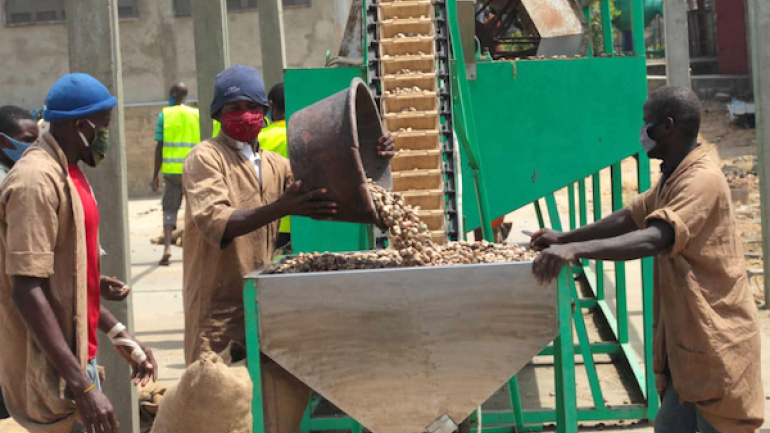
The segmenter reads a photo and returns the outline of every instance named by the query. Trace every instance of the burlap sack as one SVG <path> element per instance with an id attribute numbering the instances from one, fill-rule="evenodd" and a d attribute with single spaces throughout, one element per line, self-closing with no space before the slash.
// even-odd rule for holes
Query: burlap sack
<path id="1" fill-rule="evenodd" d="M 239 360 L 241 356 L 231 355 L 231 345 L 223 353 L 226 362 L 221 356 L 211 352 L 204 353 L 199 360 L 189 366 L 178 383 L 169 387 L 161 400 L 151 433 L 250 433 L 252 429 L 251 403 L 252 399 L 252 383 L 244 361 L 233 363 L 233 359 Z"/>

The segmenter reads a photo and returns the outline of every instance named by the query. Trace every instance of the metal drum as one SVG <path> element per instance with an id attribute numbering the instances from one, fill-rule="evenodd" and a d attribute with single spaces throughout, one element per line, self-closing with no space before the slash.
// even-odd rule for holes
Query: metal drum
<path id="1" fill-rule="evenodd" d="M 376 105 L 366 85 L 361 79 L 355 78 L 351 83 L 350 88 L 335 94 L 293 114 L 288 123 L 287 136 L 291 166 L 295 179 L 303 181 L 303 190 L 326 188 L 330 199 L 338 203 L 339 209 L 334 219 L 339 221 L 375 224 L 377 220 L 375 209 L 366 181 L 367 177 L 387 188 L 391 187 L 390 162 L 377 156 L 377 141 L 384 133 Z"/>

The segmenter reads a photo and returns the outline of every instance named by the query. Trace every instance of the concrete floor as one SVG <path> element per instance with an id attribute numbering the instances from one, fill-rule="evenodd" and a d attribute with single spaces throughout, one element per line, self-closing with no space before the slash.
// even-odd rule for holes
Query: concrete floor
<path id="1" fill-rule="evenodd" d="M 178 380 L 184 370 L 182 343 L 183 337 L 182 277 L 181 248 L 174 247 L 171 267 L 159 267 L 157 263 L 162 253 L 162 247 L 150 243 L 150 238 L 160 235 L 161 221 L 160 198 L 132 200 L 129 206 L 132 256 L 134 323 L 136 335 L 152 348 L 159 364 L 161 381 L 171 383 Z M 552 385 L 552 372 L 537 371 L 521 372 L 521 387 L 526 409 L 533 402 L 538 407 L 552 407 L 553 396 Z M 638 265 L 630 262 L 627 266 L 630 329 L 631 341 L 638 353 L 641 349 L 640 338 L 642 321 Z M 600 377 L 607 402 L 618 404 L 631 398 L 620 384 L 617 373 L 608 368 Z M 521 230 L 537 228 L 537 223 L 532 210 L 525 210 L 512 215 L 515 222 L 510 241 L 521 241 L 526 239 Z M 602 430 L 607 431 L 652 432 L 652 428 L 645 423 L 626 423 L 611 425 L 583 426 L 580 431 Z M 580 406 L 590 406 L 590 394 L 586 384 L 584 370 L 580 369 L 578 373 L 578 393 Z M 770 311 L 764 310 L 760 312 L 764 348 L 770 347 Z M 766 394 L 770 397 L 770 356 L 765 349 L 762 361 Z M 770 419 L 770 405 L 766 406 L 766 419 Z M 613 299 L 614 293 L 608 290 L 608 299 Z M 529 386 L 524 382 L 528 376 Z"/>

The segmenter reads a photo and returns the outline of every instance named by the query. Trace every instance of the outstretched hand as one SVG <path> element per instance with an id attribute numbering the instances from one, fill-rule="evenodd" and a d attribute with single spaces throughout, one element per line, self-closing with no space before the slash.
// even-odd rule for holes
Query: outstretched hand
<path id="1" fill-rule="evenodd" d="M 562 233 L 550 229 L 544 228 L 546 229 L 541 229 L 531 235 L 530 246 L 534 251 L 542 251 L 550 246 L 560 244 L 560 237 Z"/>
<path id="2" fill-rule="evenodd" d="M 548 284 L 558 277 L 563 267 L 576 259 L 576 255 L 574 249 L 571 245 L 552 245 L 542 251 L 533 264 L 533 272 L 539 284 L 544 285 Z"/>
<path id="3" fill-rule="evenodd" d="M 327 190 L 322 188 L 306 192 L 301 192 L 302 180 L 297 180 L 287 188 L 278 200 L 278 203 L 288 215 L 306 216 L 316 219 L 331 219 L 337 212 L 337 203 L 328 199 Z"/>

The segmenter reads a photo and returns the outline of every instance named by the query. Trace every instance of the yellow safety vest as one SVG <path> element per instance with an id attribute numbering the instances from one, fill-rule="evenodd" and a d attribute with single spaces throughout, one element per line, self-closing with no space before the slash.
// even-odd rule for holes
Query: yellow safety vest
<path id="1" fill-rule="evenodd" d="M 288 157 L 287 148 L 287 144 L 286 121 L 275 121 L 261 131 L 258 137 L 259 144 L 262 149 L 275 152 L 286 158 Z M 290 233 L 290 219 L 289 216 L 282 218 L 279 231 L 283 233 Z"/>
<path id="2" fill-rule="evenodd" d="M 182 105 L 163 107 L 163 139 L 162 162 L 161 171 L 165 174 L 182 174 L 184 160 L 192 148 L 200 142 L 199 112 L 197 108 L 190 107 Z"/>

